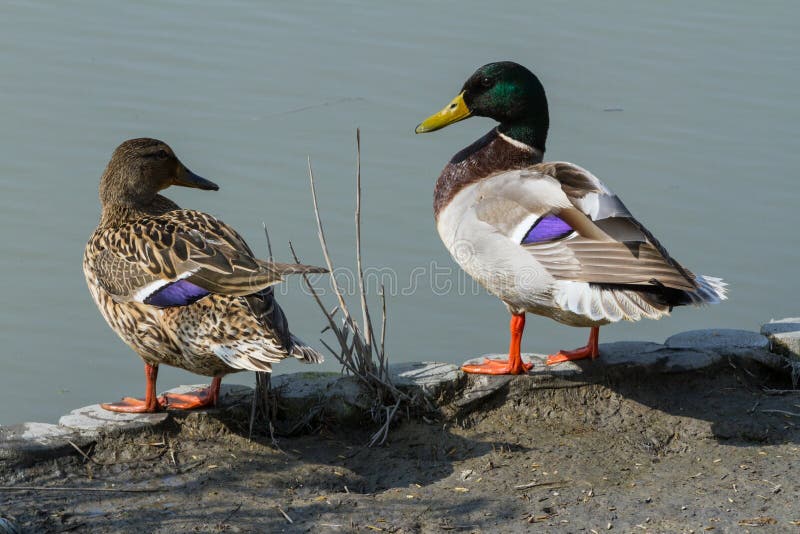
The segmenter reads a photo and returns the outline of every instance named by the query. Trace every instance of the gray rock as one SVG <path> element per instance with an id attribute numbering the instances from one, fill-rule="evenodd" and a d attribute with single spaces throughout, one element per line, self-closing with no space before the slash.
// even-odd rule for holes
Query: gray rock
<path id="1" fill-rule="evenodd" d="M 800 318 L 786 318 L 778 320 L 774 320 L 761 326 L 761 333 L 765 335 L 769 339 L 771 351 L 788 357 L 792 360 L 800 361 Z"/>
<path id="2" fill-rule="evenodd" d="M 73 410 L 59 419 L 59 424 L 63 427 L 89 435 L 96 435 L 102 432 L 136 430 L 148 427 L 153 427 L 164 422 L 168 416 L 167 412 L 162 412 L 150 414 L 132 414 L 111 412 L 102 408 L 98 403 Z"/>
<path id="3" fill-rule="evenodd" d="M 674 348 L 651 342 L 623 341 L 619 342 L 600 344 L 600 356 L 595 365 L 596 371 L 600 371 L 603 367 L 607 370 L 620 371 L 638 371 L 650 373 L 677 373 L 695 371 L 718 364 L 722 361 L 721 355 L 709 351 L 685 348 Z"/>
<path id="4" fill-rule="evenodd" d="M 566 362 L 552 366 L 546 366 L 547 355 L 534 353 L 522 353 L 523 362 L 534 364 L 528 374 L 515 376 L 509 375 L 491 375 L 467 374 L 466 385 L 458 394 L 453 402 L 454 406 L 459 409 L 471 406 L 503 389 L 513 380 L 526 380 L 531 388 L 552 388 L 575 387 L 596 381 L 595 373 L 585 371 L 595 368 L 597 363 L 587 360 L 580 362 Z M 464 364 L 481 364 L 485 359 L 505 361 L 509 358 L 507 354 L 490 354 L 469 360 Z"/>
<path id="5" fill-rule="evenodd" d="M 90 440 L 76 432 L 57 425 L 33 422 L 0 427 L 0 465 L 7 467 L 14 465 L 28 465 L 39 459 L 56 457 L 75 452 L 69 442 L 71 441 L 78 446 L 86 445 Z"/>
<path id="6" fill-rule="evenodd" d="M 332 372 L 298 372 L 271 376 L 271 385 L 272 389 L 277 391 L 282 399 L 296 399 L 313 398 L 318 399 L 323 397 L 325 392 L 342 376 L 340 373 Z"/>
<path id="7" fill-rule="evenodd" d="M 671 348 L 685 348 L 709 351 L 716 353 L 722 356 L 742 360 L 751 360 L 772 368 L 779 370 L 785 369 L 785 361 L 771 353 L 769 349 L 770 343 L 768 338 L 764 335 L 751 331 L 735 329 L 704 329 L 684 332 L 672 336 L 665 341 L 666 345 Z"/>
<path id="8" fill-rule="evenodd" d="M 648 367 L 654 365 L 658 362 L 660 357 L 654 354 L 665 349 L 664 345 L 652 342 L 634 341 L 620 341 L 622 342 L 603 343 L 599 345 L 599 350 L 600 354 L 597 362 L 606 367 L 622 366 L 631 367 Z"/>
<path id="9" fill-rule="evenodd" d="M 456 387 L 457 383 L 462 379 L 463 375 L 459 370 L 458 366 L 452 364 L 437 362 L 409 362 L 389 365 L 389 378 L 395 386 L 402 390 L 420 389 L 428 398 L 436 398 L 444 390 Z"/>
<path id="10" fill-rule="evenodd" d="M 467 385 L 460 393 L 452 403 L 458 408 L 463 408 L 473 404 L 492 395 L 507 385 L 514 377 L 510 375 L 476 375 L 469 375 Z"/>
<path id="11" fill-rule="evenodd" d="M 690 349 L 673 349 L 661 344 L 649 342 L 617 342 L 600 344 L 600 357 L 595 360 L 588 359 L 566 362 L 551 366 L 546 366 L 547 355 L 528 353 L 521 355 L 524 362 L 533 364 L 533 368 L 525 375 L 515 376 L 468 375 L 467 384 L 452 403 L 458 408 L 464 408 L 490 396 L 502 389 L 513 380 L 526 380 L 531 388 L 553 388 L 576 387 L 597 382 L 610 373 L 621 374 L 640 372 L 649 373 L 676 373 L 692 371 L 710 367 L 721 363 L 722 356 L 710 351 Z M 481 363 L 486 358 L 506 361 L 508 354 L 491 354 L 480 358 L 469 360 L 465 364 Z"/>
<path id="12" fill-rule="evenodd" d="M 665 343 L 669 348 L 687 348 L 712 351 L 725 355 L 739 355 L 762 351 L 769 351 L 769 341 L 765 336 L 756 332 L 734 329 L 703 329 L 683 332 L 674 335 L 668 338 Z"/>
<path id="13" fill-rule="evenodd" d="M 358 378 L 350 376 L 343 377 L 339 373 L 304 372 L 273 376 L 271 382 L 279 400 L 280 417 L 292 421 L 303 421 L 308 419 L 310 415 L 323 413 L 342 422 L 360 420 L 371 406 L 368 393 Z"/>

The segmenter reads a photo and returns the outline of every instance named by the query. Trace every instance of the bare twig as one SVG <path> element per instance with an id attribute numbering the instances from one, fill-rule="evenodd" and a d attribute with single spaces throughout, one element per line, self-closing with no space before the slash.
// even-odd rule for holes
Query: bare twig
<path id="1" fill-rule="evenodd" d="M 776 409 L 763 409 L 759 412 L 766 413 L 774 413 L 781 414 L 789 416 L 798 417 L 800 417 L 800 413 Z"/>
<path id="2" fill-rule="evenodd" d="M 279 506 L 277 506 L 278 511 L 279 511 L 288 522 L 288 523 L 293 524 L 293 521 L 287 513 Z"/>
<path id="3" fill-rule="evenodd" d="M 70 445 L 83 457 L 85 462 L 89 462 L 96 463 L 92 458 L 73 442 L 70 440 L 68 440 L 69 445 Z"/>
<path id="4" fill-rule="evenodd" d="M 382 308 L 382 314 L 380 344 L 379 361 L 380 365 L 379 372 L 379 376 L 388 376 L 388 370 L 386 365 L 385 354 L 386 317 L 386 309 L 385 288 L 382 283 L 380 295 Z"/>
<path id="5" fill-rule="evenodd" d="M 567 485 L 571 481 L 567 480 L 563 480 L 561 481 L 555 481 L 543 482 L 539 483 L 533 482 L 526 484 L 518 485 L 513 488 L 517 490 L 521 490 L 528 489 L 538 487 L 559 487 Z"/>
<path id="6" fill-rule="evenodd" d="M 387 407 L 387 415 L 384 423 L 380 429 L 372 436 L 369 446 L 371 447 L 377 445 L 379 446 L 383 444 L 388 436 L 388 432 L 392 421 L 403 399 L 398 399 L 390 413 Z"/>
<path id="7" fill-rule="evenodd" d="M 272 249 L 271 244 L 271 242 L 268 230 L 266 223 L 262 221 L 262 223 L 266 239 L 267 244 L 268 260 L 272 262 L 274 258 Z"/>
<path id="8" fill-rule="evenodd" d="M 361 171 L 360 148 L 360 129 L 356 129 L 356 147 L 357 151 L 356 166 L 356 201 L 355 216 L 356 238 L 356 257 L 358 276 L 360 298 L 360 302 L 362 310 L 362 324 L 364 327 L 364 334 L 365 348 L 366 352 L 371 352 L 372 336 L 372 326 L 367 304 L 362 263 L 361 240 Z M 372 363 L 370 358 L 369 363 Z"/>
<path id="9" fill-rule="evenodd" d="M 330 276 L 331 284 L 339 302 L 339 306 L 346 318 L 349 318 L 349 314 L 341 292 L 339 289 L 335 276 L 333 276 L 334 270 L 332 261 L 329 254 L 319 210 L 312 166 L 310 156 L 308 159 L 308 170 L 309 174 L 313 206 L 317 225 L 318 235 L 324 257 Z"/>
<path id="10" fill-rule="evenodd" d="M 330 312 L 307 277 L 303 275 L 304 282 L 326 318 L 328 323 L 321 333 L 331 330 L 337 341 L 334 345 L 320 339 L 322 344 L 342 366 L 342 371 L 355 376 L 367 389 L 373 401 L 371 412 L 374 419 L 381 427 L 371 438 L 369 446 L 385 443 L 392 420 L 397 416 L 400 406 L 405 402 L 407 414 L 409 406 L 418 403 L 420 399 L 401 392 L 390 381 L 385 345 L 387 321 L 385 292 L 383 286 L 380 291 L 381 309 L 381 330 L 379 338 L 376 336 L 366 294 L 367 290 L 364 274 L 361 240 L 361 224 L 362 190 L 360 152 L 360 130 L 356 130 L 356 201 L 355 212 L 356 260 L 358 275 L 359 301 L 361 309 L 361 322 L 356 320 L 347 305 L 342 290 L 333 274 L 335 270 L 328 247 L 320 212 L 315 177 L 309 156 L 308 163 L 309 179 L 318 237 L 329 274 L 331 287 L 338 303 Z M 295 261 L 301 262 L 291 242 L 290 249 Z M 337 312 L 341 312 L 339 320 L 333 318 Z"/>
<path id="11" fill-rule="evenodd" d="M 271 372 L 256 372 L 256 382 L 251 404 L 248 439 L 252 439 L 256 421 L 260 415 L 266 423 L 273 445 L 277 448 L 277 442 L 272 431 L 272 421 L 274 414 L 272 409 L 271 383 Z M 262 221 L 263 228 L 266 240 L 268 261 L 273 261 L 274 257 L 269 232 L 266 223 Z"/>

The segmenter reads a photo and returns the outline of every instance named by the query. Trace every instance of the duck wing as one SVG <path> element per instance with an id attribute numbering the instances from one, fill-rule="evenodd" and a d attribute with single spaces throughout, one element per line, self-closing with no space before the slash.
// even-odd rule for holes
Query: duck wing
<path id="1" fill-rule="evenodd" d="M 103 288 L 120 301 L 132 300 L 161 307 L 187 305 L 211 293 L 233 296 L 246 296 L 280 282 L 285 274 L 327 272 L 322 268 L 297 264 L 285 264 L 257 259 L 240 235 L 228 225 L 210 215 L 192 210 L 174 210 L 161 215 L 144 217 L 123 226 L 103 230 L 93 238 L 94 255 L 93 270 Z"/>
<path id="2" fill-rule="evenodd" d="M 575 281 L 631 289 L 659 287 L 692 292 L 698 288 L 694 275 L 675 261 L 649 231 L 635 219 L 620 199 L 588 171 L 570 163 L 557 162 L 537 164 L 523 169 L 501 173 L 482 182 L 475 210 L 478 218 L 492 226 L 534 257 L 537 263 L 557 280 Z"/>

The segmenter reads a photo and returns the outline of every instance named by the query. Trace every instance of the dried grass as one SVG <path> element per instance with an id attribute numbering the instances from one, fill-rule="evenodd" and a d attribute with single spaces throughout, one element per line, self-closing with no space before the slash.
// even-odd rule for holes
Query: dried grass
<path id="1" fill-rule="evenodd" d="M 401 406 L 405 403 L 408 409 L 422 402 L 420 398 L 413 398 L 395 387 L 390 378 L 388 357 L 385 350 L 387 320 L 385 295 L 382 286 L 380 294 L 381 315 L 380 322 L 380 335 L 376 336 L 370 311 L 364 281 L 361 239 L 361 216 L 362 194 L 360 142 L 360 131 L 356 130 L 356 205 L 355 209 L 356 257 L 361 322 L 357 320 L 351 311 L 333 274 L 335 270 L 328 248 L 320 213 L 313 169 L 309 158 L 308 169 L 313 205 L 320 243 L 329 273 L 330 283 L 337 302 L 336 306 L 329 310 L 304 274 L 304 281 L 328 321 L 328 326 L 324 331 L 330 330 L 335 338 L 335 347 L 322 339 L 321 342 L 342 366 L 344 373 L 357 377 L 364 386 L 372 402 L 371 416 L 381 427 L 370 437 L 369 446 L 382 445 L 387 438 L 389 429 Z M 296 262 L 300 261 L 291 243 L 291 252 Z M 335 316 L 340 313 L 341 317 L 337 320 Z"/>

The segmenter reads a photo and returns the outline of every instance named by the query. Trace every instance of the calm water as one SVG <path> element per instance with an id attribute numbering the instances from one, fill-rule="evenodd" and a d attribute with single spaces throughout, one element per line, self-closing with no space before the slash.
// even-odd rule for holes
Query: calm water
<path id="1" fill-rule="evenodd" d="M 582 164 L 607 182 L 680 260 L 696 272 L 723 276 L 732 286 L 728 303 L 703 310 L 680 309 L 668 320 L 605 327 L 601 340 L 660 339 L 678 331 L 701 327 L 755 328 L 770 318 L 798 314 L 798 142 L 800 69 L 797 2 L 734 6 L 729 2 L 659 6 L 637 2 L 613 9 L 604 3 L 519 2 L 500 11 L 488 2 L 396 2 L 379 8 L 375 2 L 302 2 L 269 8 L 258 2 L 158 1 L 112 6 L 97 0 L 44 5 L 5 1 L 0 8 L 0 221 L 3 237 L 0 276 L 4 306 L 0 310 L 0 423 L 55 419 L 69 408 L 144 392 L 141 362 L 106 326 L 88 295 L 81 270 L 82 249 L 98 218 L 97 181 L 114 147 L 126 138 L 148 136 L 165 139 L 191 169 L 222 185 L 218 193 L 171 189 L 168 194 L 180 204 L 214 213 L 241 231 L 256 249 L 263 247 L 262 220 L 269 225 L 280 258 L 288 258 L 285 242 L 292 239 L 306 262 L 321 262 L 310 205 L 305 158 L 313 157 L 329 239 L 339 265 L 352 267 L 353 222 L 354 128 L 362 128 L 366 263 L 395 269 L 397 288 L 389 299 L 388 347 L 394 360 L 433 359 L 452 361 L 507 348 L 507 315 L 499 301 L 483 293 L 460 295 L 455 274 L 450 291 L 425 275 L 408 291 L 413 272 L 454 268 L 432 225 L 431 196 L 434 179 L 449 156 L 491 128 L 489 119 L 472 119 L 435 134 L 414 136 L 414 125 L 449 101 L 476 66 L 498 59 L 513 59 L 537 71 L 549 93 L 552 120 L 548 157 Z M 581 345 L 587 333 L 532 316 L 523 345 L 526 350 L 549 351 Z M 297 334 L 316 344 L 324 320 L 295 281 L 281 301 Z M 161 388 L 205 379 L 165 367 L 159 377 Z M 277 365 L 279 373 L 300 370 L 295 362 Z M 253 375 L 239 374 L 229 380 L 251 384 Z"/>

